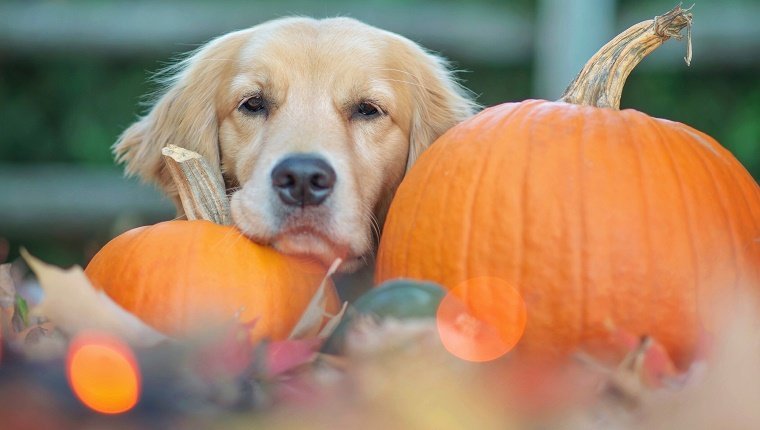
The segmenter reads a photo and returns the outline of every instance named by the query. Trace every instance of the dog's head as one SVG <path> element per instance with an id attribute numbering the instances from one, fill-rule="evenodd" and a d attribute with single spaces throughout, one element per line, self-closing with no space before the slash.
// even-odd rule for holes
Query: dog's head
<path id="1" fill-rule="evenodd" d="M 177 195 L 160 155 L 161 148 L 171 143 L 202 153 L 211 163 L 219 162 L 232 195 L 232 213 L 236 225 L 254 240 L 290 254 L 307 255 L 328 264 L 338 256 L 346 261 L 342 270 L 354 270 L 372 252 L 391 198 L 405 173 L 421 152 L 446 130 L 473 113 L 474 105 L 454 80 L 443 60 L 403 37 L 345 18 L 324 19 L 286 18 L 232 33 L 209 42 L 170 70 L 165 92 L 157 99 L 150 112 L 125 131 L 114 146 L 118 160 L 125 162 L 127 171 L 157 183 L 170 197 Z"/>

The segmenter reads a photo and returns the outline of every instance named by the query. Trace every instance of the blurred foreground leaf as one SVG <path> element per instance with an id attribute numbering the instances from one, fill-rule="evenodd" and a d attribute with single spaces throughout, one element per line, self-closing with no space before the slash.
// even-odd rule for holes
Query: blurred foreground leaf
<path id="1" fill-rule="evenodd" d="M 326 289 L 328 285 L 328 281 L 335 272 L 342 262 L 338 257 L 332 264 L 325 275 L 317 291 L 314 295 L 301 317 L 289 335 L 288 339 L 299 339 L 315 337 L 326 338 L 330 335 L 341 319 L 346 309 L 346 303 L 344 303 L 338 314 L 332 315 L 326 311 L 327 303 Z"/>
<path id="2" fill-rule="evenodd" d="M 66 270 L 44 263 L 22 249 L 21 253 L 29 266 L 35 274 L 44 292 L 43 300 L 32 310 L 32 314 L 49 319 L 64 332 L 70 335 L 89 329 L 104 331 L 118 336 L 131 344 L 146 346 L 153 345 L 167 338 L 115 303 L 104 292 L 96 290 L 91 284 L 79 265 Z"/>

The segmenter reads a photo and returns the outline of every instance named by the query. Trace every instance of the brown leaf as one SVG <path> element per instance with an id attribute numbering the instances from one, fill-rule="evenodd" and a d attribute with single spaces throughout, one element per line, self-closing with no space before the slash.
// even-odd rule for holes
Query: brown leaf
<path id="1" fill-rule="evenodd" d="M 105 331 L 118 336 L 133 345 L 150 346 L 168 338 L 152 328 L 111 300 L 104 292 L 96 290 L 91 284 L 80 267 L 76 266 L 66 270 L 47 264 L 30 255 L 26 250 L 22 249 L 21 254 L 35 274 L 44 292 L 43 300 L 32 310 L 33 314 L 43 316 L 54 322 L 64 332 L 71 335 L 87 329 Z"/>
<path id="2" fill-rule="evenodd" d="M 318 338 L 323 340 L 329 338 L 338 326 L 342 319 L 347 309 L 348 302 L 344 302 L 341 308 L 337 314 L 333 315 L 327 315 L 327 320 L 317 336 Z"/>
<path id="3" fill-rule="evenodd" d="M 336 316 L 326 312 L 327 300 L 326 290 L 329 284 L 329 280 L 343 261 L 339 258 L 332 263 L 315 294 L 299 320 L 289 335 L 288 339 L 300 339 L 320 336 L 325 317 L 332 318 Z M 337 316 L 341 316 L 345 308 L 345 303 L 342 309 Z M 330 323 L 331 327 L 334 324 Z"/>

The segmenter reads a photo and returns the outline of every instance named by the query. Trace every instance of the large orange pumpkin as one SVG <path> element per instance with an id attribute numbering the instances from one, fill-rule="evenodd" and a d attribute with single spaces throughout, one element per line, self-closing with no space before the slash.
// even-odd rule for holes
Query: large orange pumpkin
<path id="1" fill-rule="evenodd" d="M 317 290 L 327 270 L 315 264 L 285 256 L 270 248 L 255 244 L 246 238 L 235 228 L 198 220 L 194 221 L 170 221 L 131 230 L 113 239 L 97 253 L 86 268 L 85 273 L 96 287 L 105 291 L 114 301 L 158 330 L 171 335 L 185 335 L 231 321 L 236 317 L 241 322 L 256 321 L 251 332 L 253 339 L 269 338 L 282 339 L 288 336 Z M 331 283 L 327 289 L 327 311 L 335 313 L 339 310 L 339 299 Z"/>
<path id="2" fill-rule="evenodd" d="M 531 100 L 494 106 L 448 131 L 421 156 L 397 191 L 386 221 L 377 261 L 376 282 L 402 277 L 436 281 L 452 290 L 468 279 L 482 276 L 497 277 L 518 288 L 527 309 L 527 326 L 516 350 L 555 357 L 581 348 L 611 360 L 623 353 L 613 348 L 617 330 L 633 335 L 650 335 L 665 346 L 677 365 L 683 369 L 694 358 L 710 303 L 742 286 L 757 285 L 760 272 L 760 188 L 740 163 L 711 137 L 684 124 L 653 118 L 635 110 L 618 110 L 623 83 L 638 61 L 690 23 L 690 15 L 678 9 L 630 28 L 600 50 L 571 85 L 559 102 Z M 471 302 L 478 291 L 465 291 L 463 299 Z M 488 292 L 493 300 L 500 300 L 499 292 Z"/>

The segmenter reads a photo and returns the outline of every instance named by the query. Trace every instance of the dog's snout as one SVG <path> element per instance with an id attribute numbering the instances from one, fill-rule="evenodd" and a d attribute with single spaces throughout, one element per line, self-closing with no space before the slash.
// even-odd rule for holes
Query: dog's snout
<path id="1" fill-rule="evenodd" d="M 329 196 L 336 181 L 336 174 L 333 168 L 323 159 L 312 155 L 296 155 L 285 158 L 274 167 L 271 174 L 273 188 L 283 202 L 288 205 L 299 206 L 319 205 Z"/>

